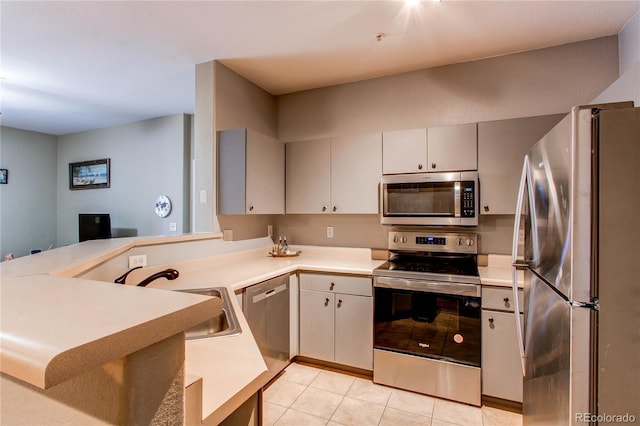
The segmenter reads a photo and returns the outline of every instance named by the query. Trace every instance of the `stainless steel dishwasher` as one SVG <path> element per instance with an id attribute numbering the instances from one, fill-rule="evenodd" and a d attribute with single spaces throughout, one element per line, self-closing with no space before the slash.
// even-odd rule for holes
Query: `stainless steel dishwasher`
<path id="1" fill-rule="evenodd" d="M 267 366 L 272 373 L 276 374 L 286 367 L 290 358 L 290 306 L 289 275 L 285 274 L 249 287 L 245 289 L 243 303 L 245 316 L 262 354 Z"/>

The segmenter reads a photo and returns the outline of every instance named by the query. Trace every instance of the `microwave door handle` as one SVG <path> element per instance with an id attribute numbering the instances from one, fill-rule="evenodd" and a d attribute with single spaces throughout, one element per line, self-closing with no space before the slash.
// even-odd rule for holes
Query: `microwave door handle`
<path id="1" fill-rule="evenodd" d="M 461 185 L 460 181 L 456 181 L 454 184 L 454 217 L 460 217 L 461 215 Z"/>
<path id="2" fill-rule="evenodd" d="M 528 156 L 525 156 L 518 194 L 515 216 L 512 245 L 512 262 L 513 268 L 512 285 L 514 301 L 516 327 L 519 351 L 520 353 L 523 376 L 525 375 L 525 363 L 524 344 L 521 320 L 520 317 L 520 310 L 518 294 L 518 270 L 526 265 L 518 262 L 518 256 L 519 234 L 522 211 L 524 199 L 524 193 L 527 182 L 527 178 L 529 166 Z"/>

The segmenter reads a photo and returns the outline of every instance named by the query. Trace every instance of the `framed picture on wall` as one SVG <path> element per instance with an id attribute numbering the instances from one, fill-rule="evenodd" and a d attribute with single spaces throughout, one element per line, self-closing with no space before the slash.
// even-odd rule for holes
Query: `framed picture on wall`
<path id="1" fill-rule="evenodd" d="M 8 169 L 0 169 L 0 184 L 7 184 L 8 182 Z"/>
<path id="2" fill-rule="evenodd" d="M 69 163 L 69 189 L 74 190 L 87 189 L 106 188 L 110 188 L 110 159 L 101 159 L 97 160 L 85 161 L 73 163 Z"/>

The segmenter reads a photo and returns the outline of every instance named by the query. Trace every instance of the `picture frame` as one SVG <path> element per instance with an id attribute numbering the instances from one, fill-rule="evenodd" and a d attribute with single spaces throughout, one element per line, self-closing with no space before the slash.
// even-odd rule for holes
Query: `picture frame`
<path id="1" fill-rule="evenodd" d="M 8 169 L 0 169 L 0 184 L 8 184 Z"/>
<path id="2" fill-rule="evenodd" d="M 69 190 L 78 190 L 104 188 L 110 188 L 110 158 L 70 163 L 69 164 Z"/>

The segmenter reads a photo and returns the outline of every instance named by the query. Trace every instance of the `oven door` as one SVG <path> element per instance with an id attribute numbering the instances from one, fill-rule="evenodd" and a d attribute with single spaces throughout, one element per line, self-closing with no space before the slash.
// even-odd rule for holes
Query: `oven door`
<path id="1" fill-rule="evenodd" d="M 433 173 L 383 176 L 380 186 L 381 224 L 398 225 L 477 225 L 476 206 L 477 173 Z"/>
<path id="2" fill-rule="evenodd" d="M 471 366 L 480 367 L 481 347 L 481 316 L 480 287 L 474 284 L 444 283 L 385 277 L 376 277 L 374 285 L 374 347 L 378 349 L 443 360 Z"/>

